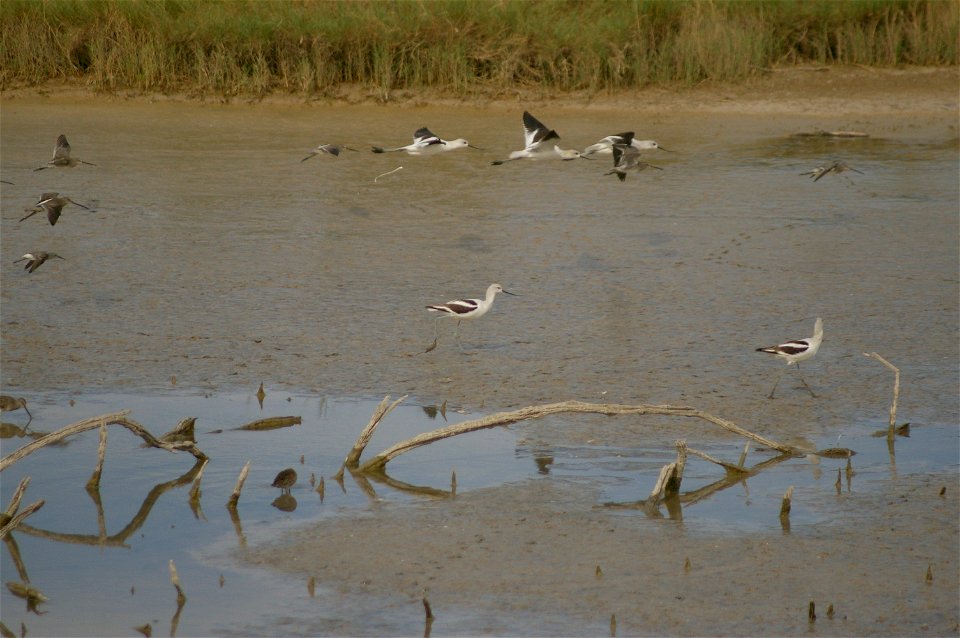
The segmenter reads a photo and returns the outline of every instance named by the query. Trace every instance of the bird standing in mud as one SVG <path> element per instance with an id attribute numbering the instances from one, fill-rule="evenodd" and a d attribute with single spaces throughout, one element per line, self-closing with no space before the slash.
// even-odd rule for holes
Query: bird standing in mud
<path id="1" fill-rule="evenodd" d="M 282 489 L 286 493 L 290 493 L 290 488 L 297 482 L 297 474 L 295 470 L 291 468 L 286 468 L 277 474 L 271 486 Z"/>
<path id="2" fill-rule="evenodd" d="M 661 170 L 663 168 L 644 162 L 640 161 L 640 151 L 631 146 L 617 144 L 613 146 L 613 154 L 614 168 L 604 175 L 616 174 L 621 182 L 625 181 L 627 172 L 632 170 L 637 172 L 650 168 Z"/>
<path id="3" fill-rule="evenodd" d="M 823 320 L 818 317 L 815 322 L 814 335 L 808 338 L 790 341 L 774 346 L 757 348 L 757 351 L 773 354 L 785 360 L 788 365 L 796 365 L 799 373 L 799 362 L 812 358 L 817 353 L 823 338 Z M 777 387 L 784 371 L 782 370 L 768 398 L 773 399 Z M 803 378 L 801 372 L 801 380 L 812 396 L 817 397 Z"/>
<path id="4" fill-rule="evenodd" d="M 496 295 L 500 293 L 516 296 L 515 293 L 504 290 L 500 284 L 494 283 L 489 286 L 484 299 L 467 299 L 453 300 L 443 304 L 426 306 L 429 311 L 441 314 L 435 321 L 435 339 L 433 343 L 425 352 L 429 352 L 436 348 L 438 341 L 438 322 L 445 317 L 457 318 L 457 326 L 455 330 L 455 338 L 459 347 L 463 350 L 459 335 L 459 330 L 462 320 L 479 318 L 488 312 L 492 306 Z"/>
<path id="5" fill-rule="evenodd" d="M 46 165 L 34 169 L 34 171 L 39 171 L 51 167 L 73 167 L 79 164 L 83 164 L 95 166 L 95 164 L 71 157 L 71 147 L 64 134 L 58 136 L 54 152 L 53 157 Z"/>
<path id="6" fill-rule="evenodd" d="M 91 210 L 87 206 L 80 204 L 65 196 L 60 197 L 58 192 L 42 193 L 40 200 L 31 208 L 24 210 L 30 213 L 19 220 L 21 222 L 40 212 L 46 211 L 48 220 L 51 225 L 55 225 L 60 217 L 63 209 L 68 204 L 74 204 L 87 210 Z"/>
<path id="7" fill-rule="evenodd" d="M 62 260 L 66 259 L 55 253 L 50 253 L 42 251 L 33 251 L 35 252 L 25 254 L 19 259 L 14 261 L 13 263 L 18 263 L 23 261 L 27 262 L 24 268 L 28 273 L 32 273 L 50 258 L 58 258 Z"/>

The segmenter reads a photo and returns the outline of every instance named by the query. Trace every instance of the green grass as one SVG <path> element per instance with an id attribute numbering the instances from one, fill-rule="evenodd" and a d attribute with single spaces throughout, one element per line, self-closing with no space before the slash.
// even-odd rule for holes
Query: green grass
<path id="1" fill-rule="evenodd" d="M 343 84 L 370 87 L 385 96 L 395 89 L 431 87 L 457 95 L 519 87 L 565 90 L 613 91 L 650 85 L 694 84 L 705 80 L 740 81 L 769 67 L 811 64 L 854 64 L 883 67 L 957 65 L 960 5 L 956 0 L 680 0 L 372 0 L 3 0 L 0 4 L 0 84 L 4 87 L 66 79 L 99 90 L 183 91 L 231 95 L 276 92 L 311 95 L 334 91 Z"/>

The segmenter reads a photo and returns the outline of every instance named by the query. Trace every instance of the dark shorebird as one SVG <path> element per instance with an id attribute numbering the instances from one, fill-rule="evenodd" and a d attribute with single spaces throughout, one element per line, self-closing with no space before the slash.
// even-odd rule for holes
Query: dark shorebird
<path id="1" fill-rule="evenodd" d="M 459 335 L 460 323 L 464 320 L 479 318 L 488 312 L 492 306 L 496 295 L 502 293 L 516 296 L 516 294 L 503 289 L 500 284 L 494 283 L 489 286 L 483 299 L 467 299 L 453 300 L 443 304 L 426 306 L 429 311 L 441 314 L 435 322 L 435 342 L 427 349 L 428 353 L 436 347 L 438 340 L 438 322 L 445 317 L 457 318 L 457 326 L 455 332 L 455 336 L 458 346 L 463 350 Z"/>
<path id="2" fill-rule="evenodd" d="M 6 395 L 0 395 L 0 412 L 16 411 L 21 408 L 25 410 L 29 417 L 28 424 L 32 419 L 32 415 L 27 407 L 26 400 L 23 398 L 16 398 Z"/>
<path id="3" fill-rule="evenodd" d="M 814 335 L 808 338 L 790 341 L 774 346 L 757 348 L 757 351 L 773 354 L 785 360 L 788 366 L 796 365 L 799 373 L 799 363 L 812 357 L 817 353 L 823 338 L 823 320 L 818 317 L 815 323 Z M 768 397 L 772 399 L 783 373 L 783 369 Z M 803 378 L 801 372 L 801 380 L 812 396 L 817 397 Z"/>
<path id="4" fill-rule="evenodd" d="M 272 486 L 283 490 L 284 492 L 289 493 L 291 487 L 297 482 L 297 474 L 295 470 L 291 468 L 286 468 L 278 473 L 273 481 Z"/>
<path id="5" fill-rule="evenodd" d="M 311 151 L 308 156 L 304 157 L 301 162 L 305 161 L 319 154 L 329 154 L 337 157 L 343 150 L 347 150 L 356 152 L 357 150 L 341 144 L 321 144 Z"/>
<path id="6" fill-rule="evenodd" d="M 862 174 L 864 173 L 857 169 L 851 167 L 842 161 L 835 161 L 828 165 L 818 167 L 810 171 L 799 174 L 805 176 L 809 175 L 815 181 L 817 181 L 826 175 L 832 173 L 839 174 L 849 170 Z"/>
<path id="7" fill-rule="evenodd" d="M 71 148 L 65 136 L 62 133 L 58 138 L 52 159 L 45 165 L 34 169 L 34 171 L 43 170 L 50 167 L 72 167 L 79 164 L 96 165 L 71 156 Z"/>
<path id="8" fill-rule="evenodd" d="M 50 253 L 42 251 L 33 251 L 35 252 L 25 254 L 19 259 L 14 261 L 13 263 L 26 262 L 24 269 L 31 273 L 33 272 L 49 259 L 52 258 L 66 259 L 55 253 Z"/>
<path id="9" fill-rule="evenodd" d="M 91 210 L 87 206 L 80 204 L 65 196 L 60 197 L 58 192 L 42 193 L 40 200 L 31 208 L 24 210 L 30 213 L 19 220 L 21 222 L 40 212 L 46 211 L 48 220 L 51 225 L 55 225 L 62 213 L 63 208 L 68 204 L 74 204 L 87 210 Z"/>
<path id="10" fill-rule="evenodd" d="M 650 168 L 662 170 L 660 167 L 644 162 L 640 161 L 640 152 L 636 147 L 619 144 L 615 144 L 612 148 L 614 164 L 614 168 L 604 175 L 616 174 L 621 182 L 625 181 L 627 171 L 640 171 Z"/>

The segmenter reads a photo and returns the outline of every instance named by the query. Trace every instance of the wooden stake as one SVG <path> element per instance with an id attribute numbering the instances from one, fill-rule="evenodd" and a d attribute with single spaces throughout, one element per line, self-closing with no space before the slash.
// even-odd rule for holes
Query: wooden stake
<path id="1" fill-rule="evenodd" d="M 895 373 L 892 402 L 889 411 L 889 419 L 888 440 L 893 440 L 895 436 L 895 422 L 900 389 L 900 370 L 895 366 L 875 352 L 869 353 L 862 353 L 866 356 L 877 360 Z"/>
<path id="2" fill-rule="evenodd" d="M 104 463 L 107 443 L 107 424 L 103 421 L 100 425 L 99 435 L 98 458 L 94 471 L 86 485 L 87 489 L 99 487 Z"/>
<path id="3" fill-rule="evenodd" d="M 814 601 L 810 601 L 808 608 L 808 622 L 812 623 L 816 621 L 815 605 Z"/>
<path id="4" fill-rule="evenodd" d="M 783 497 L 780 513 L 780 517 L 788 517 L 791 510 L 791 503 L 794 487 L 790 486 L 786 491 Z"/>
<path id="5" fill-rule="evenodd" d="M 232 494 L 227 504 L 227 508 L 236 509 L 240 494 L 248 474 L 251 462 L 249 459 L 240 472 L 238 479 Z"/>

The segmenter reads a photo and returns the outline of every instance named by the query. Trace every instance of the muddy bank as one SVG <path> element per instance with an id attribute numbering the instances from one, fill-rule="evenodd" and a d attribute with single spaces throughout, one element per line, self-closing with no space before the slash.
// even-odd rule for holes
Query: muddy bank
<path id="1" fill-rule="evenodd" d="M 242 553 L 245 560 L 285 571 L 303 581 L 312 576 L 345 596 L 382 595 L 414 607 L 425 589 L 436 615 L 434 635 L 485 633 L 504 635 L 608 635 L 611 614 L 617 617 L 617 635 L 957 635 L 958 627 L 957 593 L 958 497 L 955 474 L 904 479 L 885 493 L 845 495 L 849 509 L 859 512 L 803 533 L 705 534 L 676 521 L 654 524 L 639 511 L 617 514 L 596 505 L 596 495 L 581 485 L 550 479 L 459 495 L 456 499 L 415 508 L 383 507 L 373 515 L 329 522 L 289 534 L 281 542 Z M 367 635 L 373 627 L 358 619 L 347 624 L 303 626 L 303 634 Z M 386 623 L 374 633 L 411 632 L 410 625 Z M 817 622 L 808 624 L 809 601 L 816 601 Z M 934 580 L 926 583 L 927 567 L 932 565 Z M 826 613 L 832 603 L 833 619 Z"/>

